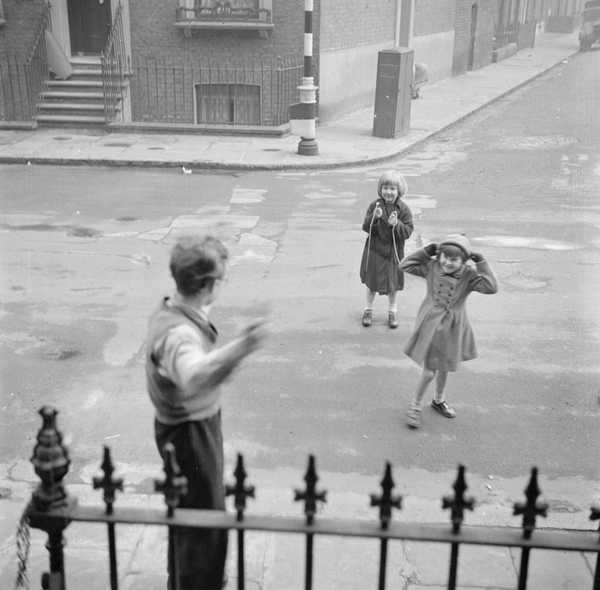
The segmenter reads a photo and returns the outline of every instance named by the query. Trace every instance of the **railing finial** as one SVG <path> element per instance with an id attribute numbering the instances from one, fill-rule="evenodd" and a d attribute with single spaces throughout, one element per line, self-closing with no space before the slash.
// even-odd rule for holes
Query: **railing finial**
<path id="1" fill-rule="evenodd" d="M 66 491 L 62 482 L 68 471 L 70 464 L 68 449 L 63 445 L 61 432 L 57 429 L 56 422 L 57 410 L 49 406 L 43 406 L 38 412 L 43 420 L 43 424 L 37 435 L 37 440 L 31 459 L 35 472 L 42 481 L 33 493 L 32 499 L 34 508 L 39 511 L 44 511 L 65 506 L 69 503 Z"/>
<path id="2" fill-rule="evenodd" d="M 103 497 L 106 507 L 106 514 L 109 515 L 113 513 L 113 505 L 116 495 L 116 491 L 123 491 L 123 478 L 112 479 L 115 469 L 112 461 L 109 447 L 105 445 L 103 453 L 103 460 L 101 466 L 104 476 L 102 477 L 93 477 L 92 481 L 93 489 L 104 489 Z"/>
<path id="3" fill-rule="evenodd" d="M 600 520 L 600 504 L 595 504 L 591 506 L 590 510 L 591 510 L 589 519 L 593 521 L 598 520 Z M 598 531 L 600 532 L 600 525 Z"/>
<path id="4" fill-rule="evenodd" d="M 306 517 L 307 525 L 313 524 L 315 515 L 317 510 L 317 502 L 326 502 L 326 491 L 316 491 L 316 484 L 319 479 L 316 472 L 315 461 L 315 457 L 311 454 L 309 458 L 307 470 L 304 479 L 306 486 L 304 491 L 300 490 L 295 490 L 294 501 L 305 501 L 305 506 L 304 510 Z"/>
<path id="5" fill-rule="evenodd" d="M 167 510 L 167 516 L 172 517 L 175 509 L 178 505 L 182 496 L 187 494 L 187 488 L 188 482 L 186 477 L 181 474 L 181 470 L 176 460 L 175 453 L 175 447 L 171 442 L 165 444 L 163 448 L 164 460 L 164 464 L 163 469 L 165 473 L 165 480 L 154 480 L 155 491 L 164 493 Z"/>
<path id="6" fill-rule="evenodd" d="M 225 496 L 234 495 L 234 503 L 237 513 L 237 520 L 242 521 L 245 508 L 246 508 L 246 500 L 248 497 L 255 498 L 255 486 L 245 486 L 244 483 L 247 477 L 247 474 L 244 467 L 243 456 L 238 453 L 236 467 L 234 471 L 235 481 L 235 485 L 225 485 Z"/>
<path id="7" fill-rule="evenodd" d="M 387 461 L 383 478 L 380 483 L 382 490 L 382 494 L 378 496 L 374 494 L 370 494 L 370 506 L 379 506 L 379 517 L 382 529 L 387 529 L 392 517 L 392 509 L 396 508 L 400 510 L 402 506 L 402 496 L 392 496 L 392 491 L 395 485 L 392 475 L 391 464 Z"/>
<path id="8" fill-rule="evenodd" d="M 526 496 L 526 502 L 515 502 L 513 508 L 513 515 L 523 515 L 523 520 L 522 524 L 523 530 L 523 537 L 530 540 L 533 530 L 535 529 L 536 517 L 539 515 L 545 517 L 547 516 L 548 504 L 544 502 L 538 502 L 538 498 L 541 494 L 537 478 L 538 472 L 537 467 L 533 467 L 528 485 L 524 491 Z"/>
<path id="9" fill-rule="evenodd" d="M 444 496 L 442 500 L 442 509 L 450 509 L 451 513 L 452 528 L 453 534 L 458 534 L 464 519 L 464 509 L 474 511 L 475 499 L 471 497 L 466 498 L 464 494 L 468 488 L 465 477 L 465 467 L 461 463 L 458 467 L 458 472 L 457 477 L 453 485 L 454 492 L 454 496 Z"/>

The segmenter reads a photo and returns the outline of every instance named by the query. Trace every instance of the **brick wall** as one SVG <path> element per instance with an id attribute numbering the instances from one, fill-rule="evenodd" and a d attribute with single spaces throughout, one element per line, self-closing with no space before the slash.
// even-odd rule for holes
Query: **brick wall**
<path id="1" fill-rule="evenodd" d="M 268 38 L 261 38 L 257 31 L 222 31 L 200 30 L 193 31 L 191 37 L 186 37 L 183 31 L 175 27 L 175 3 L 162 0 L 129 0 L 130 9 L 132 57 L 134 64 L 144 64 L 132 86 L 132 120 L 147 121 L 158 120 L 185 123 L 194 123 L 193 85 L 197 83 L 251 83 L 261 86 L 261 95 L 267 125 L 272 118 L 271 103 L 275 101 L 272 85 L 297 84 L 286 79 L 295 76 L 292 70 L 285 80 L 263 74 L 261 69 L 243 73 L 243 68 L 232 67 L 228 73 L 224 66 L 242 63 L 268 63 L 279 56 L 292 56 L 302 61 L 304 26 L 304 3 L 297 0 L 273 0 L 273 30 Z M 214 77 L 205 69 L 201 72 L 200 66 L 211 62 L 219 64 L 214 70 Z M 158 88 L 160 100 L 155 102 L 147 89 Z M 318 49 L 318 35 L 314 42 Z"/>
<path id="2" fill-rule="evenodd" d="M 458 75 L 467 71 L 469 65 L 471 41 L 471 28 L 472 6 L 477 5 L 477 15 L 473 61 L 473 70 L 491 63 L 493 46 L 494 24 L 497 11 L 497 5 L 495 0 L 456 0 L 455 27 L 455 43 L 453 59 L 453 74 Z"/>
<path id="3" fill-rule="evenodd" d="M 456 0 L 415 0 L 414 28 L 413 31 L 414 36 L 422 36 L 449 31 L 453 30 L 455 18 L 455 6 Z"/>
<path id="4" fill-rule="evenodd" d="M 44 4 L 42 0 L 3 0 L 5 25 L 0 26 L 0 56 L 13 55 L 20 59 L 25 59 L 31 48 L 34 40 L 35 28 L 41 16 Z"/>
<path id="5" fill-rule="evenodd" d="M 394 34 L 396 0 L 326 0 L 321 7 L 320 30 L 321 51 L 331 51 L 378 43 L 393 42 Z"/>
<path id="6" fill-rule="evenodd" d="M 179 60 L 205 59 L 209 58 L 223 61 L 236 58 L 294 54 L 302 55 L 303 46 L 304 12 L 304 4 L 295 0 L 274 0 L 273 5 L 273 16 L 274 30 L 269 38 L 263 39 L 254 31 L 222 31 L 194 30 L 191 37 L 186 37 L 182 31 L 174 26 L 175 18 L 175 2 L 166 2 L 162 0 L 129 0 L 130 8 L 132 57 L 157 56 Z"/>

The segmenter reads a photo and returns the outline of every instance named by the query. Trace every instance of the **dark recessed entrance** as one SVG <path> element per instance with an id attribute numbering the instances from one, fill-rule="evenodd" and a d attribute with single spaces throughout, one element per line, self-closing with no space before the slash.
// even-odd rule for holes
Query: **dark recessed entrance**
<path id="1" fill-rule="evenodd" d="M 111 24 L 111 17 L 110 0 L 68 0 L 69 25 L 72 55 L 99 55 L 105 47 Z"/>

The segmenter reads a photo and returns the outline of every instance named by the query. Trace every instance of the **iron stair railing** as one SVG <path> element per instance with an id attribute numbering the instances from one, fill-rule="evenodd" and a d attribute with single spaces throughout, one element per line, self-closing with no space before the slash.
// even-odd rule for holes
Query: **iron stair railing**
<path id="1" fill-rule="evenodd" d="M 0 119 L 10 121 L 35 121 L 37 100 L 44 84 L 47 80 L 49 75 L 45 34 L 50 22 L 50 7 L 48 3 L 44 3 L 41 15 L 35 26 L 35 34 L 33 43 L 24 61 L 14 56 L 6 55 L 0 62 Z"/>
<path id="2" fill-rule="evenodd" d="M 111 27 L 104 50 L 101 55 L 101 63 L 104 101 L 105 123 L 115 121 L 124 100 L 124 92 L 127 76 L 130 72 L 130 61 L 126 50 L 121 3 L 120 1 L 115 11 Z"/>

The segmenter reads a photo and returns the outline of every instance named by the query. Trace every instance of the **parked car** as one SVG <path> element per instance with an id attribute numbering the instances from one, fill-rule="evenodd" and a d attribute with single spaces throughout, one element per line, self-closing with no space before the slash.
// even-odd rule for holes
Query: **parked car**
<path id="1" fill-rule="evenodd" d="M 595 42 L 600 41 L 600 0 L 589 0 L 584 4 L 584 8 L 582 14 L 582 23 L 579 35 L 580 50 L 585 51 L 589 50 Z"/>

